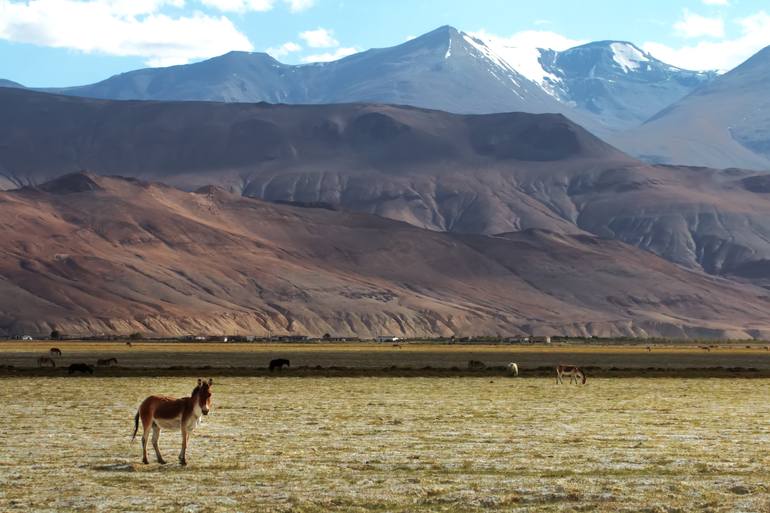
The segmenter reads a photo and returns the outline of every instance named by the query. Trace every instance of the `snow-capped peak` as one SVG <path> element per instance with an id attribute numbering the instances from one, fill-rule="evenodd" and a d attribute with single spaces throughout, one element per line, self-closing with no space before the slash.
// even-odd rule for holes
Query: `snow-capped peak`
<path id="1" fill-rule="evenodd" d="M 636 70 L 640 68 L 640 63 L 650 61 L 649 57 L 632 44 L 626 43 L 615 42 L 610 44 L 610 48 L 613 53 L 613 60 L 622 68 L 625 73 Z"/>

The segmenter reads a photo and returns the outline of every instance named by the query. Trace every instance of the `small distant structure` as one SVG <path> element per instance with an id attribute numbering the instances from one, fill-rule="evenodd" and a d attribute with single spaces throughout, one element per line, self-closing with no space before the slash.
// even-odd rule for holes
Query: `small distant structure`
<path id="1" fill-rule="evenodd" d="M 308 341 L 309 337 L 305 335 L 285 335 L 274 337 L 274 340 L 280 342 L 301 342 Z"/>
<path id="2" fill-rule="evenodd" d="M 33 339 L 33 337 L 28 335 L 25 335 L 21 337 L 21 340 L 26 341 L 32 341 Z"/>
<path id="3" fill-rule="evenodd" d="M 397 342 L 400 340 L 399 337 L 391 335 L 380 335 L 374 339 L 378 342 Z"/>
<path id="4" fill-rule="evenodd" d="M 549 336 L 532 336 L 529 341 L 532 343 L 541 343 L 550 344 L 551 342 L 551 337 Z"/>

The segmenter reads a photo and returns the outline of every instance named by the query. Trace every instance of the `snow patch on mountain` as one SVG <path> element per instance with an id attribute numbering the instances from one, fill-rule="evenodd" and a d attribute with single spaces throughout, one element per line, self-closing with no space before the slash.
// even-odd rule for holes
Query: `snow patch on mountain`
<path id="1" fill-rule="evenodd" d="M 626 43 L 616 43 L 611 43 L 610 47 L 613 53 L 613 59 L 624 71 L 626 73 L 637 70 L 641 67 L 641 63 L 650 61 L 649 57 L 633 45 Z"/>
<path id="2" fill-rule="evenodd" d="M 508 74 L 516 75 L 519 72 L 513 67 L 503 58 L 494 51 L 482 41 L 462 32 L 462 36 L 465 41 L 481 55 Z M 511 76 L 510 79 L 516 86 L 519 86 L 518 82 Z M 492 70 L 489 71 L 500 80 L 500 77 Z"/>
<path id="3" fill-rule="evenodd" d="M 560 82 L 560 78 L 548 71 L 544 68 L 540 61 L 541 53 L 541 49 L 532 47 L 523 47 L 503 46 L 499 45 L 493 47 L 494 51 L 498 53 L 510 66 L 526 78 L 537 84 L 552 96 L 557 97 L 556 91 L 556 87 Z"/>

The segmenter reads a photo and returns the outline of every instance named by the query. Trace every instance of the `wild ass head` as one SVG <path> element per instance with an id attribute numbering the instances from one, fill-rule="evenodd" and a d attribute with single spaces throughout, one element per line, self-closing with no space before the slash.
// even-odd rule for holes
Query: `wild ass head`
<path id="1" fill-rule="evenodd" d="M 207 382 L 199 378 L 197 385 L 192 392 L 191 397 L 196 404 L 200 407 L 201 411 L 204 415 L 208 415 L 211 408 L 211 387 L 214 381 L 210 378 Z"/>

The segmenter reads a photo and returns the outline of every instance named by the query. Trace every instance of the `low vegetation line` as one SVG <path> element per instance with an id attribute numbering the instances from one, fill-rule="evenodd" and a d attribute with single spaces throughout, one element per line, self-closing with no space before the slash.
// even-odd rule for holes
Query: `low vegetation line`
<path id="1" fill-rule="evenodd" d="M 454 367 L 450 368 L 427 367 L 417 368 L 391 366 L 382 368 L 328 367 L 297 367 L 279 372 L 270 372 L 268 368 L 250 367 L 179 366 L 167 367 L 113 367 L 97 368 L 92 377 L 134 377 L 163 376 L 196 377 L 203 374 L 210 376 L 261 377 L 284 378 L 321 377 L 459 377 L 483 377 L 513 379 L 550 377 L 555 375 L 552 367 L 541 367 L 530 369 L 522 369 L 517 377 L 510 376 L 505 367 L 490 367 L 479 370 L 471 370 Z M 584 367 L 589 380 L 595 378 L 733 378 L 765 379 L 770 378 L 770 370 L 740 367 L 678 368 L 614 368 Z M 0 377 L 70 377 L 67 368 L 50 368 L 18 367 L 7 365 L 0 367 Z"/>

